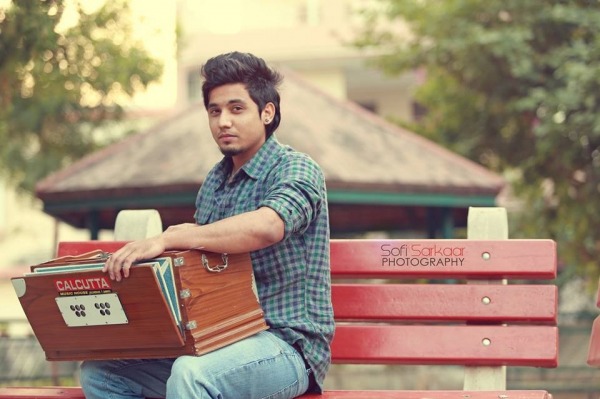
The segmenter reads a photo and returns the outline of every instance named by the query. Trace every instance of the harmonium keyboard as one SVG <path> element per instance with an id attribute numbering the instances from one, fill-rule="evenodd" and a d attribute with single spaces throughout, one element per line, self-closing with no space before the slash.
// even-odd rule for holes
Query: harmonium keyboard
<path id="1" fill-rule="evenodd" d="M 96 249 L 85 253 L 74 253 L 31 267 L 31 273 L 10 279 L 28 320 L 48 360 L 130 359 L 176 357 L 182 355 L 201 355 L 267 329 L 264 315 L 259 303 L 249 254 L 218 254 L 201 250 L 169 251 L 154 259 L 136 263 L 130 270 L 130 276 L 117 281 L 111 280 L 102 268 L 107 257 L 106 249 L 117 250 L 124 242 L 91 241 L 83 243 L 63 243 L 62 253 L 81 252 L 81 248 Z"/>

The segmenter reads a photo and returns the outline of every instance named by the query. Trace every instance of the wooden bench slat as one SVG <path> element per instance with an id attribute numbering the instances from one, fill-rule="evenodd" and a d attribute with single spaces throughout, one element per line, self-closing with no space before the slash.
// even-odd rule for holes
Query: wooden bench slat
<path id="1" fill-rule="evenodd" d="M 518 391 L 520 390 L 502 391 L 467 391 L 457 390 L 443 391 L 439 390 L 427 391 L 410 390 L 404 391 L 379 390 L 369 391 L 361 391 L 333 390 L 324 392 L 322 395 L 313 394 L 309 394 L 301 396 L 302 399 L 375 399 L 379 398 L 386 399 L 423 399 L 427 398 L 438 399 L 551 399 L 550 395 L 546 391 L 536 390 Z M 83 392 L 80 387 L 39 387 L 35 388 L 23 387 L 7 387 L 5 388 L 0 388 L 0 398 L 7 399 L 53 399 L 57 398 L 70 399 L 85 399 Z"/>
<path id="2" fill-rule="evenodd" d="M 411 390 L 401 391 L 382 390 L 362 391 L 337 390 L 333 391 L 325 391 L 323 395 L 313 394 L 300 396 L 303 399 L 405 399 L 551 399 L 552 396 L 546 391 L 540 390 L 531 390 L 527 391 L 523 390 L 497 391 L 471 391 L 455 390 L 445 391 L 437 390 L 425 391 Z"/>
<path id="3" fill-rule="evenodd" d="M 552 279 L 556 277 L 556 243 L 551 240 L 405 240 L 332 239 L 331 244 L 331 265 L 332 273 L 335 277 L 364 278 L 424 277 L 433 278 L 484 278 L 488 279 L 507 278 Z M 109 252 L 114 252 L 126 242 L 102 241 L 83 241 L 81 242 L 60 242 L 56 256 L 77 255 L 99 249 Z M 482 253 L 490 253 L 489 260 L 482 260 Z M 454 253 L 458 256 L 442 256 L 449 251 Z M 418 262 L 423 259 L 425 266 Z M 351 245 L 344 244 L 351 240 Z M 403 250 L 402 245 L 407 245 Z"/>
<path id="4" fill-rule="evenodd" d="M 502 321 L 520 322 L 557 323 L 557 310 L 558 292 L 556 286 L 544 285 L 529 285 L 471 284 L 467 285 L 431 284 L 410 285 L 406 284 L 335 284 L 331 287 L 335 318 L 339 320 L 355 320 L 359 319 L 372 320 L 467 320 L 504 322 Z M 488 304 L 484 298 L 490 299 Z"/>
<path id="5" fill-rule="evenodd" d="M 82 389 L 79 387 L 0 387 L 0 398 L 5 399 L 39 399 L 46 398 L 50 399 L 54 398 L 73 399 L 85 399 Z"/>
<path id="6" fill-rule="evenodd" d="M 557 367 L 558 354 L 558 328 L 554 326 L 470 326 L 406 325 L 350 325 L 338 324 L 332 345 L 332 358 L 335 363 L 386 364 L 459 364 L 479 366 L 505 365 L 526 366 Z M 487 347 L 483 341 L 487 339 L 490 343 Z"/>
<path id="7" fill-rule="evenodd" d="M 331 241 L 331 264 L 332 274 L 339 277 L 358 278 L 378 277 L 383 278 L 403 277 L 452 278 L 481 278 L 490 279 L 507 278 L 552 279 L 556 278 L 556 243 L 550 240 L 406 240 L 338 239 Z M 489 254 L 489 259 L 485 260 L 483 254 Z"/>

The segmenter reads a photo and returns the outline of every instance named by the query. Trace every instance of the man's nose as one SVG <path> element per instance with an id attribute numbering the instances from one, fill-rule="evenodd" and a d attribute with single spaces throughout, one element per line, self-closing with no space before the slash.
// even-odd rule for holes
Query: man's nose
<path id="1" fill-rule="evenodd" d="M 230 114 L 226 112 L 222 112 L 219 117 L 219 126 L 222 127 L 230 127 L 232 122 L 231 116 Z"/>

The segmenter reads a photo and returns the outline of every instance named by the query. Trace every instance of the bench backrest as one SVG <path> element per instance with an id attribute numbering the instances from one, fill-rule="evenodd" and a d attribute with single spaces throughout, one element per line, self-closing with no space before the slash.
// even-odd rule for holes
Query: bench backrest
<path id="1" fill-rule="evenodd" d="M 557 261 L 555 241 L 547 240 L 508 240 L 506 212 L 503 208 L 472 208 L 469 213 L 468 240 L 363 240 L 331 240 L 332 299 L 336 321 L 336 332 L 332 346 L 333 363 L 380 364 L 432 364 L 465 366 L 465 389 L 505 389 L 505 366 L 556 367 L 558 363 L 557 288 L 550 280 L 556 277 Z M 79 242 L 59 244 L 58 256 L 75 255 L 98 249 L 114 252 L 123 242 Z"/>
<path id="2" fill-rule="evenodd" d="M 557 319 L 557 287 L 549 284 L 518 284 L 523 279 L 553 279 L 556 272 L 556 244 L 549 240 L 334 240 L 331 244 L 331 267 L 334 280 L 332 295 L 337 326 L 333 347 L 333 362 L 344 363 L 450 364 L 488 366 L 510 365 L 552 367 L 557 365 L 558 344 Z M 515 279 L 514 284 L 490 283 L 491 280 Z M 343 282 L 348 278 L 361 278 L 350 282 Z"/>
<path id="3" fill-rule="evenodd" d="M 553 279 L 556 272 L 556 247 L 552 240 L 352 240 L 331 241 L 332 298 L 337 326 L 333 348 L 333 361 L 339 363 L 455 364 L 472 365 L 516 365 L 553 367 L 557 365 L 558 341 L 557 326 L 557 287 L 551 284 L 518 284 L 524 279 Z M 122 242 L 64 242 L 59 245 L 58 256 L 75 255 L 98 249 L 112 252 L 122 246 Z M 489 279 L 514 279 L 513 284 L 489 283 Z"/>
<path id="4" fill-rule="evenodd" d="M 550 280 L 556 278 L 557 260 L 555 243 L 550 240 L 508 240 L 508 220 L 505 208 L 469 208 L 467 240 L 401 240 L 335 241 L 331 244 L 334 308 L 336 313 L 337 327 L 332 349 L 334 363 L 433 364 L 462 365 L 464 369 L 463 388 L 467 390 L 506 390 L 506 366 L 556 367 L 558 363 L 557 289 Z M 342 278 L 361 278 L 362 282 L 354 280 L 349 286 Z"/>

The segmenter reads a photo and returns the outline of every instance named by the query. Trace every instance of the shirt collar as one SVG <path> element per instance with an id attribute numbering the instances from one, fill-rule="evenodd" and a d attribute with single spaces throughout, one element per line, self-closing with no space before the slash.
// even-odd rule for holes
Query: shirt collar
<path id="1" fill-rule="evenodd" d="M 272 163 L 273 158 L 278 156 L 281 146 L 273 133 L 265 142 L 258 151 L 242 168 L 248 176 L 254 179 L 257 179 L 268 170 L 267 165 Z"/>
<path id="2" fill-rule="evenodd" d="M 257 180 L 260 176 L 260 175 L 265 173 L 268 169 L 265 165 L 269 164 L 274 157 L 277 157 L 281 146 L 274 134 L 272 134 L 265 142 L 253 157 L 243 165 L 241 169 L 251 178 Z M 223 183 L 226 181 L 231 170 L 232 166 L 231 157 L 224 157 L 220 162 L 219 171 Z"/>

